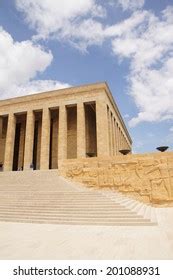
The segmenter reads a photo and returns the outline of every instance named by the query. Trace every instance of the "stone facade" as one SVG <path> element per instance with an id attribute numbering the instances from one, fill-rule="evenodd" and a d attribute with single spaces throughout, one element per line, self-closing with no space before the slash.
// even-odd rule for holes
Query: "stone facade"
<path id="1" fill-rule="evenodd" d="M 92 157 L 99 158 L 105 156 L 114 156 L 119 154 L 119 149 L 127 149 L 131 150 L 132 141 L 115 102 L 109 89 L 106 83 L 100 83 L 65 89 L 6 100 L 0 101 L 0 163 L 4 171 L 18 170 L 20 169 L 29 170 L 32 165 L 34 169 L 48 170 L 46 169 L 57 169 L 64 160 L 79 159 Z"/>
<path id="2" fill-rule="evenodd" d="M 167 152 L 163 153 L 157 153 L 121 156 L 98 158 L 78 160 L 64 161 L 59 169 L 61 175 L 71 180 L 82 183 L 90 187 L 114 189 L 133 197 L 144 202 L 160 205 L 163 204 L 173 205 L 173 152 Z"/>
<path id="3" fill-rule="evenodd" d="M 0 171 L 30 170 L 32 168 L 38 170 L 59 169 L 59 174 L 71 180 L 83 183 L 90 187 L 109 188 L 118 190 L 145 202 L 161 205 L 167 203 L 170 205 L 173 201 L 173 153 L 159 153 L 140 155 L 132 155 L 122 156 L 119 151 L 122 149 L 127 149 L 131 150 L 132 141 L 115 102 L 109 89 L 106 83 L 101 83 L 84 86 L 71 88 L 0 101 Z"/>

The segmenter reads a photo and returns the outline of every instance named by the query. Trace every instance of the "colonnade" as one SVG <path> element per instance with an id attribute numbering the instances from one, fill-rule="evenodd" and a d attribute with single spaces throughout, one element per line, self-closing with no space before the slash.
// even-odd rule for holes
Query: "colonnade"
<path id="1" fill-rule="evenodd" d="M 108 106 L 103 101 L 98 99 L 97 101 L 86 104 L 90 105 L 94 104 L 95 115 L 95 119 L 93 118 L 94 123 L 90 123 L 90 129 L 92 133 L 90 141 L 93 147 L 96 147 L 94 151 L 87 153 L 86 142 L 87 142 L 86 131 L 86 109 L 85 111 L 86 103 L 80 102 L 71 106 L 75 106 L 77 115 L 76 120 L 76 151 L 76 158 L 80 159 L 88 156 L 95 156 L 100 157 L 117 155 L 120 148 L 124 148 L 129 147 L 128 143 L 113 114 L 108 108 Z M 39 169 L 45 170 L 50 168 L 50 149 L 51 117 L 51 112 L 56 109 L 58 112 L 58 124 L 57 143 L 58 147 L 56 151 L 57 155 L 56 154 L 57 162 L 68 159 L 67 150 L 68 125 L 67 114 L 68 105 L 64 104 L 59 106 L 56 108 L 44 107 L 37 111 L 41 112 L 42 119 L 41 123 L 40 142 L 40 150 Z M 17 114 L 25 114 L 26 121 L 25 128 L 25 137 L 23 147 L 23 160 L 22 169 L 26 170 L 30 170 L 33 160 L 33 153 L 35 137 L 35 116 L 36 112 L 30 108 L 29 110 Z M 9 112 L 8 117 L 8 123 L 6 131 L 4 155 L 3 158 L 3 171 L 9 171 L 13 170 L 14 155 L 16 131 L 17 116 L 15 112 Z M 94 131 L 92 127 L 95 127 L 95 138 L 93 137 Z M 2 123 L 2 114 L 1 116 L 1 125 Z M 91 142 L 96 141 L 96 144 Z M 72 145 L 70 149 L 74 148 Z"/>
<path id="2" fill-rule="evenodd" d="M 131 150 L 131 146 L 124 131 L 122 129 L 117 116 L 110 110 L 109 106 L 107 106 L 108 125 L 109 145 L 109 155 L 112 156 L 119 155 L 120 153 L 119 151 L 122 149 L 126 149 Z"/>

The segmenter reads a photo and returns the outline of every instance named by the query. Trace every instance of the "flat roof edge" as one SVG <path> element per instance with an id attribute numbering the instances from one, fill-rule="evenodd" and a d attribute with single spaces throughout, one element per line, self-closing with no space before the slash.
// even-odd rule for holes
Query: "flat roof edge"
<path id="1" fill-rule="evenodd" d="M 90 84 L 86 84 L 77 86 L 73 86 L 60 89 L 47 91 L 43 92 L 29 94 L 24 96 L 20 96 L 6 99 L 0 100 L 0 107 L 3 106 L 5 106 L 12 102 L 14 103 L 38 100 L 41 99 L 39 100 L 46 98 L 48 95 L 53 94 L 51 95 L 55 97 L 58 96 L 65 94 L 68 94 L 81 92 L 85 92 L 90 90 L 94 90 L 103 89 L 105 90 L 114 108 L 118 115 L 122 125 L 128 137 L 131 144 L 132 144 L 132 140 L 125 124 L 117 105 L 114 99 L 108 84 L 106 81 L 102 81 L 104 82 L 98 82 Z"/>
<path id="2" fill-rule="evenodd" d="M 18 96 L 10 98 L 4 99 L 0 99 L 0 104 L 7 103 L 12 101 L 15 102 L 15 101 L 20 102 L 27 100 L 28 101 L 31 99 L 41 99 L 46 97 L 47 95 L 52 94 L 53 96 L 60 95 L 61 93 L 63 94 L 68 91 L 69 94 L 74 92 L 75 90 L 76 94 L 78 92 L 87 91 L 87 90 L 92 88 L 95 89 L 104 88 L 108 85 L 107 84 L 106 82 L 96 82 L 98 83 L 87 84 L 76 86 L 74 86 L 63 88 L 47 91 L 35 93 L 28 94 L 24 96 Z M 3 104 L 5 105 L 7 104 Z"/>

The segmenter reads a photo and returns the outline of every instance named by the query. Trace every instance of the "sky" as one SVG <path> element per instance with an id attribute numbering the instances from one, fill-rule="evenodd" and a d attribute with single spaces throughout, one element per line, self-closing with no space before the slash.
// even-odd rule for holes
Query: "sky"
<path id="1" fill-rule="evenodd" d="M 0 0 L 0 99 L 3 99 L 73 86 L 106 81 L 109 86 L 133 140 L 133 153 L 154 152 L 158 146 L 166 145 L 173 149 L 173 0 L 69 0 Z"/>

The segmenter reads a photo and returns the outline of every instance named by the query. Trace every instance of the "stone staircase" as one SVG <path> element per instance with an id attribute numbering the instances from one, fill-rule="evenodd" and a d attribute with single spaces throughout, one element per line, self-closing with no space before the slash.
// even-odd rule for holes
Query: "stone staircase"
<path id="1" fill-rule="evenodd" d="M 153 208 L 129 198 L 117 192 L 90 189 L 68 181 L 64 178 L 60 177 L 57 170 L 53 170 L 49 171 L 42 171 L 8 172 L 0 173 L 0 222 L 36 223 L 74 225 L 87 225 L 120 226 L 152 226 L 157 224 Z"/>

